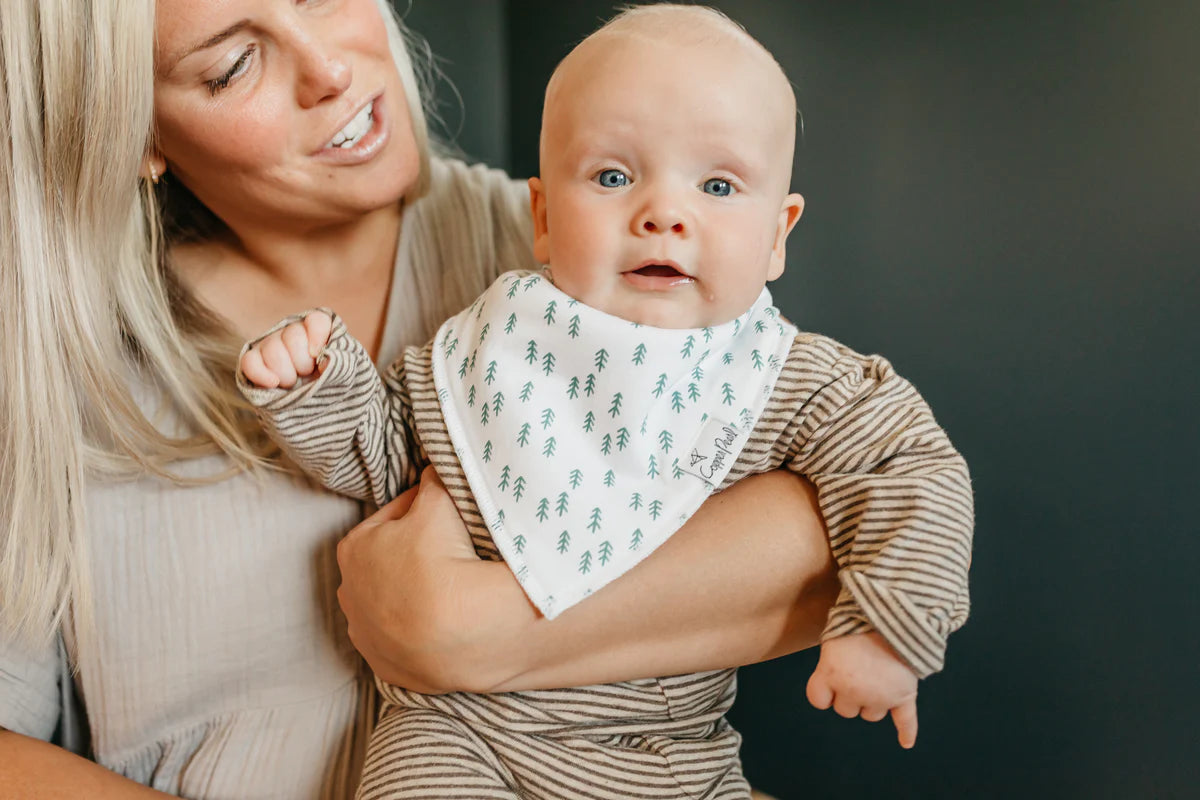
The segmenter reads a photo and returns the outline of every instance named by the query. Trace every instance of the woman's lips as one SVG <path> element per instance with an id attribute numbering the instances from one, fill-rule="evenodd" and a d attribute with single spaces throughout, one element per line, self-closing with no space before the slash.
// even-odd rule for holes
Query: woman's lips
<path id="1" fill-rule="evenodd" d="M 390 135 L 391 125 L 381 94 L 372 100 L 372 123 L 370 128 L 354 146 L 347 148 L 325 146 L 314 154 L 316 158 L 327 163 L 341 165 L 352 165 L 364 163 L 375 157 L 386 144 Z"/>

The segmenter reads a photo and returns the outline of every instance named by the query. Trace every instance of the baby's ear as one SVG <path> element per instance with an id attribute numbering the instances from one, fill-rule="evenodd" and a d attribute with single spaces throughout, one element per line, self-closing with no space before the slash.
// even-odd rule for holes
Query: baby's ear
<path id="1" fill-rule="evenodd" d="M 786 265 L 786 239 L 801 216 L 804 208 L 804 199 L 800 194 L 792 193 L 785 197 L 779 213 L 778 223 L 774 242 L 771 254 L 767 280 L 774 280 L 781 276 Z"/>
<path id="2" fill-rule="evenodd" d="M 531 208 L 534 232 L 533 243 L 533 251 L 535 259 L 542 264 L 548 264 L 550 259 L 546 196 L 542 182 L 539 177 L 531 177 L 528 182 L 530 193 Z"/>

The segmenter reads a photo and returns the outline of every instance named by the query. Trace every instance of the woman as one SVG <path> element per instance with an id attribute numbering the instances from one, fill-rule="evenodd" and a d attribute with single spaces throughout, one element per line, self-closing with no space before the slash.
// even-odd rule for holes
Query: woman
<path id="1" fill-rule="evenodd" d="M 0 158 L 0 269 L 6 301 L 0 405 L 4 419 L 0 491 L 10 499 L 0 554 L 0 598 L 5 632 L 0 657 L 0 782 L 21 796 L 115 798 L 172 793 L 192 797 L 349 797 L 353 792 L 374 698 L 355 646 L 386 680 L 423 691 L 524 689 L 589 683 L 747 663 L 814 643 L 836 590 L 828 552 L 808 487 L 787 474 L 750 479 L 708 503 L 695 520 L 634 572 L 552 624 L 535 616 L 506 566 L 475 560 L 453 507 L 433 476 L 337 541 L 362 515 L 358 504 L 326 494 L 273 462 L 227 378 L 239 343 L 290 311 L 319 304 L 333 305 L 381 364 L 429 334 L 508 266 L 531 262 L 525 190 L 498 173 L 430 158 L 416 80 L 400 33 L 383 0 L 97 0 L 82 14 L 73 0 L 6 0 L 0 8 L 0 141 L 13 142 Z"/>

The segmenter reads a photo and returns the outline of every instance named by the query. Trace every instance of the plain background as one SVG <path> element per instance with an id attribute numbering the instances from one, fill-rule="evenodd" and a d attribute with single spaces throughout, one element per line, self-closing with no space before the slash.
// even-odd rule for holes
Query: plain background
<path id="1" fill-rule="evenodd" d="M 1200 526 L 1197 522 L 1200 372 L 1200 2 L 776 2 L 715 2 L 773 51 L 795 85 L 805 131 L 797 147 L 793 188 L 806 196 L 807 210 L 789 242 L 788 272 L 773 287 L 777 303 L 802 328 L 830 334 L 863 351 L 884 353 L 922 390 L 972 467 L 977 507 L 972 618 L 951 640 L 946 672 L 921 684 L 921 736 L 914 752 L 899 750 L 889 723 L 870 725 L 811 710 L 803 695 L 815 651 L 743 669 L 733 720 L 743 733 L 745 771 L 756 785 L 783 798 L 1200 798 Z M 411 0 L 407 22 L 427 37 L 463 102 L 444 80 L 436 89 L 446 129 L 465 153 L 524 177 L 534 173 L 543 84 L 559 58 L 614 10 L 611 1 Z"/>

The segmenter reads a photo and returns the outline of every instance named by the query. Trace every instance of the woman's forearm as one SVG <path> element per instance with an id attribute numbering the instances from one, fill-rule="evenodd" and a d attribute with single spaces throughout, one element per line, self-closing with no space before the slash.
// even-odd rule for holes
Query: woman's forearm
<path id="1" fill-rule="evenodd" d="M 749 477 L 709 500 L 678 533 L 635 568 L 551 622 L 535 615 L 509 571 L 502 565 L 481 563 L 479 573 L 492 602 L 482 611 L 494 633 L 502 633 L 511 644 L 502 657 L 478 668 L 482 683 L 469 689 L 507 691 L 589 684 L 749 664 L 799 650 L 817 643 L 839 587 L 812 485 L 785 470 Z"/>
<path id="2" fill-rule="evenodd" d="M 169 796 L 122 777 L 94 763 L 51 744 L 0 729 L 0 786 L 4 786 L 3 797 L 75 800 L 82 798 L 93 800 L 152 800 Z"/>

